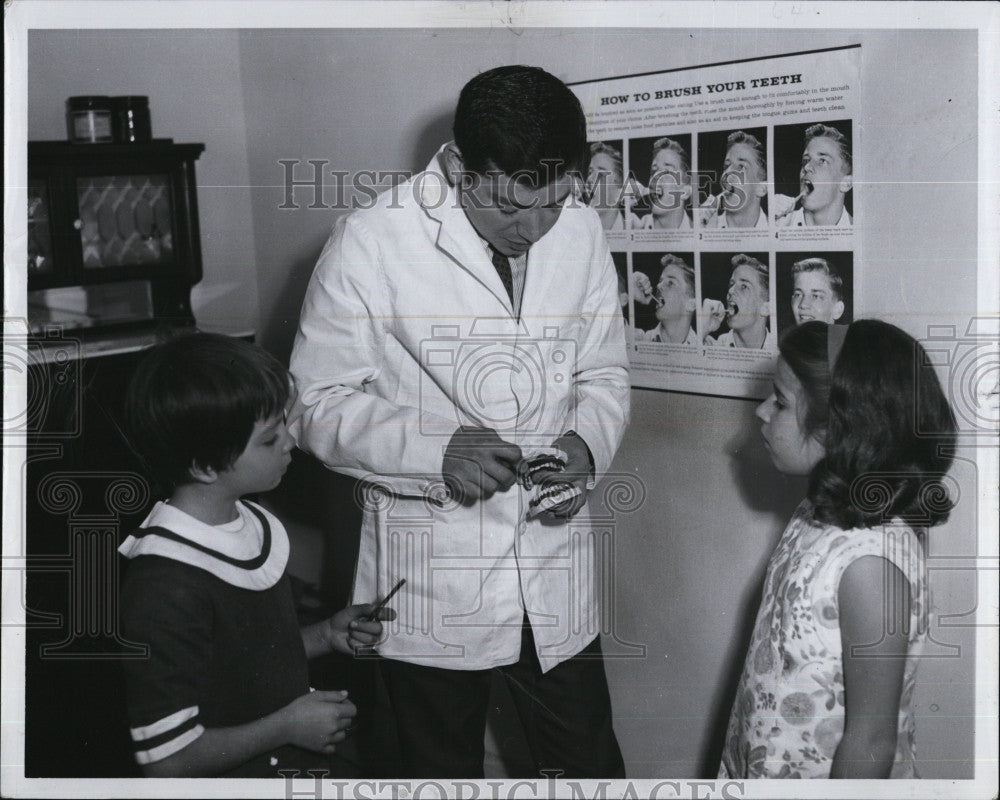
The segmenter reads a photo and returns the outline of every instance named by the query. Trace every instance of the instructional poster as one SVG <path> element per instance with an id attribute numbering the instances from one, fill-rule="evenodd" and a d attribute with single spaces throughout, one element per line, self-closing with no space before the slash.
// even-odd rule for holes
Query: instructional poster
<path id="1" fill-rule="evenodd" d="M 860 96 L 859 77 L 860 45 L 841 47 L 570 84 L 587 114 L 590 161 L 583 197 L 601 215 L 617 270 L 634 386 L 758 399 L 768 395 L 778 339 L 787 328 L 809 319 L 847 324 L 857 312 L 854 275 L 859 260 L 856 226 L 866 224 L 854 214 L 854 180 L 860 161 L 855 118 Z"/>

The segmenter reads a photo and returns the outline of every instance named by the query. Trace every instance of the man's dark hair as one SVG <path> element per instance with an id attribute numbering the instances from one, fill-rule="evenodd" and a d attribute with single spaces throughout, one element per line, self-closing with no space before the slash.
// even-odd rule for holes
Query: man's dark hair
<path id="1" fill-rule="evenodd" d="M 256 423 L 282 412 L 289 397 L 290 383 L 288 372 L 275 358 L 261 348 L 239 339 L 211 333 L 194 333 L 179 336 L 150 350 L 139 363 L 126 394 L 125 418 L 129 439 L 159 480 L 171 487 L 192 480 L 189 471 L 192 465 L 221 471 L 230 467 L 245 449 Z"/>
<path id="2" fill-rule="evenodd" d="M 498 169 L 509 175 L 517 175 L 536 187 L 548 184 L 570 171 L 582 172 L 588 160 L 585 117 L 578 99 L 561 80 L 539 68 L 518 65 L 501 67 L 484 72 L 469 81 L 460 93 L 454 119 L 454 137 L 466 169 L 481 174 Z"/>

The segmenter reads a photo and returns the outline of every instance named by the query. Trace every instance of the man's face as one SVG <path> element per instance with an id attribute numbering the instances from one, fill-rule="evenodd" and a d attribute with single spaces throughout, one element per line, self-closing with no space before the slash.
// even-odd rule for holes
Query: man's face
<path id="1" fill-rule="evenodd" d="M 766 192 L 766 175 L 762 173 L 754 149 L 743 141 L 730 146 L 725 158 L 721 180 L 724 207 L 731 211 L 737 211 L 747 206 L 753 198 L 761 198 Z"/>
<path id="2" fill-rule="evenodd" d="M 795 275 L 791 304 L 796 325 L 811 320 L 819 320 L 829 324 L 835 323 L 844 312 L 844 303 L 837 298 L 830 285 L 829 277 L 820 271 L 804 271 Z"/>
<path id="3" fill-rule="evenodd" d="M 654 154 L 651 164 L 650 193 L 651 213 L 657 217 L 684 206 L 691 191 L 689 176 L 685 172 L 681 155 L 672 149 L 661 149 Z"/>
<path id="4" fill-rule="evenodd" d="M 726 308 L 729 327 L 734 330 L 743 330 L 748 329 L 766 319 L 768 298 L 762 286 L 758 272 L 748 265 L 739 265 L 732 271 L 726 298 Z"/>
<path id="5" fill-rule="evenodd" d="M 589 198 L 589 204 L 599 209 L 617 206 L 622 187 L 622 175 L 613 158 L 608 153 L 598 152 L 591 157 L 586 184 L 586 193 Z"/>
<path id="6" fill-rule="evenodd" d="M 466 173 L 463 182 L 456 186 L 464 212 L 477 233 L 498 251 L 510 257 L 515 257 L 524 253 L 555 225 L 566 201 L 574 190 L 574 179 L 566 174 L 541 187 L 533 187 L 496 170 L 486 174 Z M 463 168 L 460 156 L 451 151 L 446 151 L 447 165 L 453 176 Z"/>
<path id="7" fill-rule="evenodd" d="M 844 195 L 853 185 L 846 163 L 840 153 L 840 146 L 834 141 L 826 137 L 815 137 L 809 141 L 803 154 L 800 172 L 800 190 L 803 194 L 802 207 L 810 211 L 817 211 L 842 201 Z"/>
<path id="8" fill-rule="evenodd" d="M 669 264 L 663 269 L 657 288 L 657 294 L 662 303 L 656 311 L 657 320 L 666 321 L 682 316 L 690 316 L 694 310 L 688 307 L 693 297 L 693 293 L 689 292 L 688 285 L 682 268 L 675 264 Z"/>

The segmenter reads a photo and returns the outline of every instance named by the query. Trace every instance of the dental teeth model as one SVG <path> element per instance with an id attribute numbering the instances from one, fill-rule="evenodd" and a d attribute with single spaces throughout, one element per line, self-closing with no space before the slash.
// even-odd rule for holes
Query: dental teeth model
<path id="1" fill-rule="evenodd" d="M 533 489 L 535 479 L 540 473 L 551 472 L 562 472 L 565 468 L 568 458 L 563 450 L 553 447 L 540 447 L 525 451 L 517 469 L 519 483 L 527 490 Z"/>
<path id="2" fill-rule="evenodd" d="M 571 484 L 562 482 L 558 482 L 538 487 L 535 494 L 529 502 L 528 517 L 532 518 L 548 510 L 564 503 L 581 494 L 581 489 Z"/>
<path id="3" fill-rule="evenodd" d="M 580 488 L 566 481 L 550 481 L 542 484 L 537 481 L 550 474 L 564 471 L 568 460 L 566 454 L 561 449 L 552 447 L 543 447 L 526 452 L 518 466 L 517 472 L 519 482 L 523 488 L 532 492 L 528 507 L 528 517 L 533 518 L 547 510 L 556 507 L 581 494 Z"/>

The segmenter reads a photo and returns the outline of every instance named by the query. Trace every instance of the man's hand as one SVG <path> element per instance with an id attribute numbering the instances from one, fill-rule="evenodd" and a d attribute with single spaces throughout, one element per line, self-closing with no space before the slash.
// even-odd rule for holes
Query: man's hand
<path id="1" fill-rule="evenodd" d="M 476 501 L 489 499 L 495 493 L 508 491 L 517 480 L 517 466 L 521 458 L 521 449 L 516 445 L 505 441 L 492 429 L 463 425 L 452 437 L 446 448 L 442 465 L 442 476 L 453 497 L 464 506 L 472 506 Z"/>
<path id="2" fill-rule="evenodd" d="M 588 485 L 593 475 L 594 467 L 590 451 L 583 439 L 574 433 L 569 433 L 552 442 L 552 446 L 563 450 L 567 456 L 567 463 L 564 471 L 547 475 L 539 481 L 541 487 L 554 483 L 568 483 L 580 489 L 580 493 L 566 501 L 541 513 L 539 517 L 554 520 L 564 520 L 575 516 L 584 506 L 589 491 Z"/>

